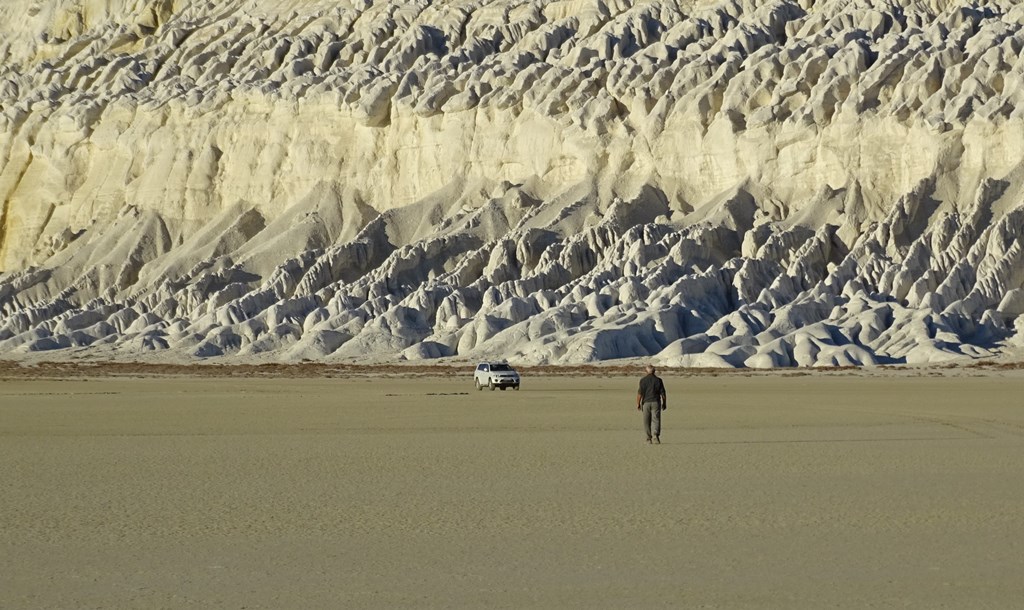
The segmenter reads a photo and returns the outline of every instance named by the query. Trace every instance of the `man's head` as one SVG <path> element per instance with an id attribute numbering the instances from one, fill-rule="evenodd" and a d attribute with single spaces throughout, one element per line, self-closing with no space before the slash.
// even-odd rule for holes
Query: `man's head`
<path id="1" fill-rule="evenodd" d="M 647 366 L 646 364 L 645 370 L 647 374 L 652 375 L 655 373 L 655 368 L 652 364 L 648 364 Z"/>

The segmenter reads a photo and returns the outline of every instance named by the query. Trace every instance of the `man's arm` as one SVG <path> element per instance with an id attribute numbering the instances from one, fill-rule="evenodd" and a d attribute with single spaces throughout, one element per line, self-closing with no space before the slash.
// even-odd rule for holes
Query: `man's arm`
<path id="1" fill-rule="evenodd" d="M 661 409 L 662 411 L 667 409 L 667 398 L 666 394 L 663 390 L 660 396 L 661 402 Z"/>
<path id="2" fill-rule="evenodd" d="M 642 402 L 642 393 L 638 391 L 636 403 L 637 407 L 637 410 L 642 410 L 641 404 Z"/>

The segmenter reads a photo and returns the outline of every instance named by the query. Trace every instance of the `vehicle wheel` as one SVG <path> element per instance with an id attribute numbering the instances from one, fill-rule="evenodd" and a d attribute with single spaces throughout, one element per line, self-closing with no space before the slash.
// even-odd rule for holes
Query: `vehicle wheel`
<path id="1" fill-rule="evenodd" d="M 493 391 L 497 388 L 496 387 L 493 382 L 488 382 L 488 386 L 492 392 Z"/>
<path id="2" fill-rule="evenodd" d="M 477 390 L 480 391 L 484 388 L 483 387 L 479 382 L 478 380 L 474 379 L 474 383 Z"/>
<path id="3" fill-rule="evenodd" d="M 514 388 L 516 391 L 519 391 L 520 387 L 521 386 L 518 385 L 514 386 Z"/>

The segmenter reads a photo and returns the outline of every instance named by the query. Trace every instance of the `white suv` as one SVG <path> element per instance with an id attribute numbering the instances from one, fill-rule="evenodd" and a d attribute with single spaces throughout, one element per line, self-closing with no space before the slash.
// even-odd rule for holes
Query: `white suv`
<path id="1" fill-rule="evenodd" d="M 512 387 L 518 391 L 520 387 L 520 376 L 510 365 L 504 362 L 481 362 L 476 368 L 474 375 L 474 382 L 477 389 L 481 391 L 484 387 L 488 387 L 492 390 L 499 388 L 504 391 L 507 387 Z"/>

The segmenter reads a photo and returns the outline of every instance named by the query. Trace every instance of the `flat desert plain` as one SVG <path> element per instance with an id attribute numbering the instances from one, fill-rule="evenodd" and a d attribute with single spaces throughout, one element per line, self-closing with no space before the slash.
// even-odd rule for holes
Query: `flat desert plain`
<path id="1" fill-rule="evenodd" d="M 637 377 L 608 374 L 526 375 L 521 391 L 475 391 L 468 375 L 382 372 L 323 378 L 154 375 L 48 379 L 8 374 L 0 390 L 0 608 L 567 608 L 822 608 L 827 607 L 1020 608 L 1024 598 L 1024 378 L 1020 370 L 689 375 L 665 372 L 670 401 L 661 446 L 646 446 L 634 402 Z"/>

